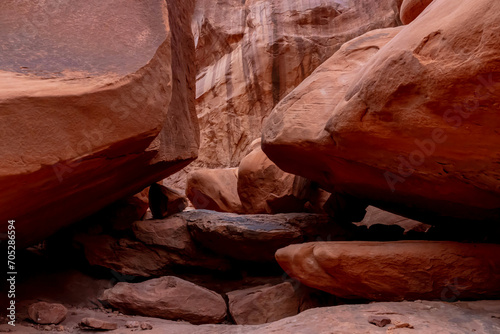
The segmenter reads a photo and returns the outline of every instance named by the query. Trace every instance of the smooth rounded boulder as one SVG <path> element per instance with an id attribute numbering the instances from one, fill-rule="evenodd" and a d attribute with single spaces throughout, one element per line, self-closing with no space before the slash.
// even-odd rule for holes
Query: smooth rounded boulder
<path id="1" fill-rule="evenodd" d="M 219 323 L 223 321 L 226 316 L 226 304 L 222 296 L 212 291 L 176 277 L 172 276 L 166 276 L 153 279 L 140 283 L 131 283 L 119 282 L 112 288 L 104 291 L 101 299 L 126 314 L 149 316 L 172 320 L 184 320 L 195 324 L 212 323 Z"/>
<path id="2" fill-rule="evenodd" d="M 500 3 L 483 0 L 454 1 L 450 0 L 434 0 L 421 17 L 405 27 L 381 48 L 360 68 L 346 80 L 342 94 L 321 99 L 321 94 L 339 86 L 337 81 L 343 75 L 330 72 L 325 86 L 314 86 L 314 81 L 324 77 L 321 71 L 328 71 L 328 61 L 276 107 L 266 123 L 263 133 L 263 151 L 283 170 L 306 177 L 319 183 L 327 190 L 345 193 L 383 208 L 396 208 L 410 218 L 426 217 L 438 223 L 443 217 L 477 220 L 497 223 L 500 219 L 500 175 L 498 149 L 500 145 L 498 130 L 500 123 L 499 110 L 500 71 L 498 56 L 500 41 Z M 322 112 L 328 117 L 309 123 L 319 123 L 320 132 L 302 142 L 300 133 L 294 136 L 293 128 L 308 128 L 307 121 L 311 112 Z M 295 115 L 296 122 L 288 122 L 290 114 Z M 306 93 L 312 98 L 301 98 Z"/>
<path id="3" fill-rule="evenodd" d="M 242 213 L 242 204 L 237 192 L 238 176 L 238 168 L 225 168 L 223 169 L 201 169 L 190 172 L 187 176 L 186 195 L 196 209 L 201 209 L 212 210 L 222 212 Z"/>
<path id="4" fill-rule="evenodd" d="M 355 241 L 345 242 L 315 242 L 288 246 L 277 251 L 276 258 L 281 267 L 293 278 L 308 286 L 328 292 L 339 297 L 351 299 L 365 299 L 379 301 L 393 301 L 426 299 L 430 300 L 439 299 L 444 300 L 494 298 L 500 297 L 500 244 L 479 244 L 442 241 L 359 242 Z"/>
<path id="5" fill-rule="evenodd" d="M 31 320 L 38 324 L 58 324 L 65 320 L 68 311 L 64 305 L 54 303 L 38 302 L 37 303 L 31 304 L 28 309 L 28 313 Z"/>

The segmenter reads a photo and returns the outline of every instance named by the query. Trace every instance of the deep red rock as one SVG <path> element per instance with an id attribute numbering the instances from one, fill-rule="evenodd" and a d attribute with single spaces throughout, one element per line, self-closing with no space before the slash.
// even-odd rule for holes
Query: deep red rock
<path id="1" fill-rule="evenodd" d="M 422 16 L 406 26 L 384 46 L 361 50 L 357 54 L 372 53 L 360 66 L 334 73 L 335 64 L 327 61 L 300 86 L 275 108 L 263 130 L 263 150 L 283 170 L 304 176 L 321 184 L 325 189 L 349 194 L 382 207 L 400 208 L 408 216 L 447 217 L 498 222 L 500 218 L 500 174 L 498 149 L 500 145 L 500 115 L 498 91 L 500 87 L 500 68 L 498 62 L 500 39 L 500 3 L 483 0 L 466 1 L 434 0 Z M 350 47 L 354 49 L 354 39 L 329 60 L 336 59 Z M 322 97 L 322 92 L 339 92 L 334 96 Z M 318 117 L 307 117 L 312 110 Z M 324 85 L 318 85 L 319 80 L 327 80 Z"/>

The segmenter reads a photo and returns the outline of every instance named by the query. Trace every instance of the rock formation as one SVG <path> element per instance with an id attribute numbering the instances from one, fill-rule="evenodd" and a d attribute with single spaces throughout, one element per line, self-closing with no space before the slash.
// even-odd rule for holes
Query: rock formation
<path id="1" fill-rule="evenodd" d="M 268 285 L 261 286 L 230 292 L 227 294 L 229 302 L 229 310 L 236 324 L 254 325 L 272 322 L 288 317 L 296 315 L 299 309 L 299 301 L 296 295 L 292 283 L 286 282 L 274 286 Z"/>
<path id="2" fill-rule="evenodd" d="M 44 302 L 39 302 L 34 304 L 30 305 L 28 312 L 30 317 L 35 323 L 42 324 L 58 324 L 62 322 L 66 318 L 67 314 L 67 308 L 60 304 L 51 304 Z"/>
<path id="3" fill-rule="evenodd" d="M 410 216 L 435 215 L 469 219 L 499 220 L 500 216 L 500 175 L 498 150 L 500 146 L 498 96 L 500 85 L 498 58 L 500 3 L 481 0 L 455 2 L 446 0 L 435 0 L 419 18 L 406 26 L 389 41 L 389 31 L 373 31 L 348 43 L 277 106 L 264 127 L 263 148 L 267 155 L 285 171 L 301 175 L 318 182 L 327 190 L 346 193 L 379 206 L 396 208 Z M 351 71 L 334 71 L 338 62 L 349 58 L 349 54 L 359 56 L 367 54 Z M 352 53 L 360 45 L 371 39 L 376 45 Z M 307 117 L 313 111 L 316 117 Z M 332 97 L 328 92 L 337 92 Z"/>
<path id="4" fill-rule="evenodd" d="M 273 261 L 276 250 L 289 244 L 326 238 L 333 231 L 327 215 L 302 213 L 267 215 L 241 215 L 226 213 L 218 213 L 205 210 L 197 210 L 183 213 L 183 217 L 187 222 L 192 238 L 198 243 L 218 254 L 231 258 L 244 261 L 268 262 Z"/>
<path id="5" fill-rule="evenodd" d="M 184 167 L 198 155 L 199 133 L 194 104 L 194 47 L 190 26 L 194 2 L 177 0 L 141 2 L 127 0 L 101 1 L 65 1 L 50 5 L 45 2 L 22 0 L 1 2 L 0 9 L 2 58 L 0 64 L 1 143 L 0 148 L 0 227 L 3 231 L 8 220 L 15 219 L 19 232 L 17 239 L 19 245 L 28 245 L 52 234 L 60 228 L 86 216 L 121 198 L 130 195 Z"/>
<path id="6" fill-rule="evenodd" d="M 212 210 L 222 212 L 227 212 L 242 213 L 242 204 L 237 192 L 238 176 L 238 168 L 224 168 L 222 169 L 199 169 L 191 172 L 187 175 L 186 194 L 195 208 L 200 209 Z"/>
<path id="7" fill-rule="evenodd" d="M 211 1 L 197 0 L 193 23 L 193 30 L 196 46 L 197 70 L 196 88 L 197 92 L 196 105 L 201 134 L 200 154 L 198 160 L 188 167 L 188 171 L 202 167 L 207 168 L 235 167 L 249 151 L 249 147 L 254 139 L 261 136 L 262 123 L 276 104 L 346 42 L 373 29 L 396 26 L 400 24 L 399 11 L 401 0 L 364 0 L 351 2 L 332 0 L 321 1 L 265 0 L 255 0 L 243 2 L 235 0 L 224 0 L 215 7 Z M 184 188 L 186 170 L 168 179 L 167 184 L 179 188 Z"/>
<path id="8" fill-rule="evenodd" d="M 186 281 L 172 276 L 168 276 L 149 280 L 141 283 L 134 284 L 120 282 L 111 289 L 106 290 L 101 299 L 127 314 L 137 314 L 173 320 L 184 320 L 195 324 L 206 323 L 220 323 L 226 316 L 226 304 L 223 298 L 219 294 Z"/>
<path id="9" fill-rule="evenodd" d="M 424 9 L 434 0 L 404 0 L 401 6 L 401 10 L 400 17 L 403 24 L 409 24 L 424 11 Z"/>
<path id="10" fill-rule="evenodd" d="M 471 244 L 451 242 L 425 241 L 374 242 L 325 242 L 291 245 L 276 252 L 276 259 L 287 273 L 292 277 L 307 285 L 344 298 L 360 298 L 379 301 L 393 301 L 423 299 L 439 299 L 444 300 L 453 295 L 462 299 L 473 298 L 498 298 L 500 294 L 500 245 L 492 244 Z"/>

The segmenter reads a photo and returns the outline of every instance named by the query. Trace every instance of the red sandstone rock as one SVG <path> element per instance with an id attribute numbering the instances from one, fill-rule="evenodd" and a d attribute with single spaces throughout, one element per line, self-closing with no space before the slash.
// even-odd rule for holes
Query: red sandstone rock
<path id="1" fill-rule="evenodd" d="M 238 195 L 242 202 L 243 212 L 250 214 L 268 213 L 291 212 L 299 212 L 303 211 L 306 200 L 294 195 L 294 184 L 296 180 L 296 176 L 283 171 L 272 162 L 265 154 L 259 146 L 241 160 L 238 170 Z"/>
<path id="2" fill-rule="evenodd" d="M 35 323 L 42 324 L 58 324 L 62 322 L 66 318 L 67 312 L 67 308 L 60 304 L 52 304 L 44 302 L 39 302 L 33 304 L 29 306 L 28 311 L 29 316 Z"/>
<path id="3" fill-rule="evenodd" d="M 80 325 L 82 329 L 95 331 L 96 330 L 103 331 L 114 330 L 118 328 L 118 327 L 117 323 L 99 319 L 93 318 L 85 318 L 81 321 Z"/>
<path id="4" fill-rule="evenodd" d="M 500 69 L 498 65 L 500 3 L 486 0 L 465 1 L 435 0 L 418 19 L 406 26 L 391 40 L 377 52 L 377 46 L 350 54 L 371 53 L 372 57 L 365 58 L 363 67 L 357 66 L 345 76 L 346 71 L 334 72 L 335 64 L 327 61 L 297 89 L 276 107 L 264 129 L 263 150 L 283 170 L 304 176 L 319 183 L 326 189 L 343 192 L 381 206 L 404 208 L 409 216 L 425 213 L 431 215 L 496 221 L 500 220 L 500 175 L 498 150 L 500 143 L 498 132 L 500 120 L 499 98 L 497 92 L 500 88 Z M 354 40 L 343 46 L 343 53 L 353 46 Z M 306 117 L 311 109 L 318 117 Z M 339 92 L 337 96 L 330 96 L 329 91 Z M 318 85 L 319 80 L 327 80 L 324 85 Z M 342 53 L 338 53 L 329 60 L 338 58 Z"/>
<path id="5" fill-rule="evenodd" d="M 180 215 L 175 215 L 162 220 L 148 220 L 135 222 L 133 226 L 133 232 L 137 239 L 148 245 L 152 245 L 163 246 L 170 249 L 180 251 L 188 254 L 194 251 L 195 246 L 189 233 L 186 220 Z"/>
<path id="6" fill-rule="evenodd" d="M 266 214 L 246 215 L 213 212 L 205 210 L 195 210 L 182 213 L 182 217 L 186 220 L 192 237 L 196 242 L 218 254 L 231 258 L 243 261 L 268 262 L 274 262 L 274 253 L 280 248 L 290 244 L 314 240 L 323 240 L 333 233 L 335 227 L 330 222 L 327 215 L 303 213 L 286 213 L 271 215 Z"/>
<path id="7" fill-rule="evenodd" d="M 371 30 L 399 25 L 399 0 L 370 0 L 348 1 L 327 0 L 295 1 L 291 0 L 251 1 L 225 0 L 214 5 L 212 1 L 200 0 L 196 5 L 193 28 L 196 43 L 197 71 L 197 110 L 200 121 L 201 137 L 200 157 L 187 170 L 197 167 L 208 168 L 235 167 L 248 152 L 252 141 L 261 135 L 262 123 L 276 104 L 346 42 Z M 183 188 L 185 173 L 170 178 L 169 185 Z"/>
<path id="8" fill-rule="evenodd" d="M 174 267 L 199 267 L 222 271 L 226 270 L 230 267 L 229 262 L 221 258 L 192 248 L 185 249 L 176 249 L 174 244 L 166 245 L 160 241 L 150 238 L 151 242 L 158 241 L 159 244 L 149 244 L 127 238 L 116 238 L 109 235 L 88 235 L 82 234 L 75 237 L 75 241 L 82 246 L 87 260 L 89 264 L 108 268 L 125 275 L 148 277 L 169 274 Z M 141 237 L 147 240 L 143 233 Z"/>
<path id="9" fill-rule="evenodd" d="M 433 0 L 404 0 L 401 6 L 400 17 L 403 24 L 408 24 L 412 22 L 416 18 L 420 15 Z"/>
<path id="10" fill-rule="evenodd" d="M 229 292 L 227 294 L 229 302 L 229 310 L 237 325 L 254 325 L 272 322 L 287 317 L 293 316 L 297 314 L 299 309 L 299 301 L 296 295 L 292 283 L 286 282 L 274 286 L 267 285 Z"/>
<path id="11" fill-rule="evenodd" d="M 277 251 L 276 259 L 285 271 L 292 277 L 307 285 L 344 298 L 361 298 L 379 301 L 388 301 L 426 299 L 434 299 L 451 300 L 473 298 L 498 298 L 500 294 L 500 245 L 492 244 L 472 244 L 441 241 L 353 242 L 316 242 L 289 246 Z"/>
<path id="12" fill-rule="evenodd" d="M 199 143 L 198 126 L 194 106 L 194 47 L 191 32 L 191 19 L 194 1 L 160 0 L 141 2 L 128 0 L 98 1 L 65 1 L 50 5 L 46 2 L 20 0 L 0 2 L 0 22 L 2 56 L 0 62 L 0 115 L 2 119 L 0 126 L 0 229 L 4 230 L 8 219 L 16 219 L 18 245 L 28 245 L 52 234 L 60 228 L 85 217 L 119 199 L 131 195 L 182 168 L 196 157 Z"/>
<path id="13" fill-rule="evenodd" d="M 212 210 L 222 212 L 227 212 L 242 213 L 242 205 L 237 191 L 238 177 L 238 169 L 234 168 L 228 168 L 226 169 L 200 169 L 189 173 L 187 177 L 186 194 L 195 208 L 200 209 Z"/>
<path id="14" fill-rule="evenodd" d="M 195 324 L 212 323 L 219 323 L 223 321 L 226 316 L 226 304 L 222 296 L 212 291 L 176 277 L 170 276 L 166 276 L 135 284 L 122 282 L 118 283 L 112 288 L 105 291 L 101 299 L 126 314 L 139 315 L 174 320 L 184 320 Z"/>

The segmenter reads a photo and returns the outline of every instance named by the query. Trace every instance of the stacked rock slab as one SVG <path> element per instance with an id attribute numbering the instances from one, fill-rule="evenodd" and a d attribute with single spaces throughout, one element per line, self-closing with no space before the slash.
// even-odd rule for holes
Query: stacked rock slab
<path id="1" fill-rule="evenodd" d="M 289 246 L 279 250 L 276 254 L 276 258 L 284 270 L 292 277 L 307 285 L 344 298 L 360 298 L 378 301 L 393 301 L 423 299 L 437 299 L 444 300 L 492 298 L 500 298 L 500 245 L 492 244 L 470 244 L 453 242 L 425 241 L 377 242 L 351 242 L 316 242 Z"/>
<path id="2" fill-rule="evenodd" d="M 344 192 L 379 205 L 403 208 L 410 216 L 421 212 L 468 219 L 500 220 L 500 158 L 499 113 L 500 67 L 498 61 L 500 34 L 500 3 L 486 0 L 453 1 L 449 0 L 434 0 L 420 17 L 402 29 L 399 33 L 368 60 L 362 68 L 356 67 L 343 84 L 338 82 L 345 72 L 335 73 L 335 64 L 328 61 L 276 107 L 266 124 L 263 133 L 263 150 L 281 169 L 315 180 L 331 191 Z M 310 113 L 325 115 L 310 125 L 301 120 L 316 119 Z M 342 89 L 342 94 L 323 98 L 321 94 Z M 346 52 L 349 47 L 356 48 L 354 39 L 339 52 Z M 318 80 L 327 80 L 324 85 L 317 85 Z M 315 129 L 310 137 L 307 133 L 308 129 Z"/>
<path id="3" fill-rule="evenodd" d="M 3 50 L 0 62 L 0 140 L 0 227 L 3 231 L 8 220 L 16 219 L 18 245 L 27 245 L 50 235 L 60 228 L 84 217 L 123 197 L 130 195 L 182 168 L 198 155 L 199 133 L 194 104 L 194 45 L 189 26 L 195 2 L 173 0 L 140 2 L 127 0 L 99 1 L 65 1 L 54 3 L 23 1 L 3 1 L 0 5 L 0 43 Z"/>

